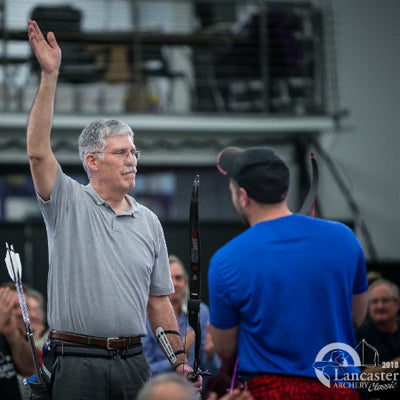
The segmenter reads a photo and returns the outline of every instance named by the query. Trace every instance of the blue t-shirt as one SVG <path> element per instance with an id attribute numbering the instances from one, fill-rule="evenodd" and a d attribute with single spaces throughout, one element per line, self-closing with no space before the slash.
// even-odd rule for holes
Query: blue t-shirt
<path id="1" fill-rule="evenodd" d="M 210 323 L 219 329 L 229 329 L 239 325 L 238 347 L 239 369 L 242 373 L 256 374 L 263 373 L 273 373 L 315 377 L 313 365 L 316 356 L 323 347 L 334 342 L 342 342 L 355 348 L 356 344 L 352 323 L 352 295 L 365 292 L 367 288 L 365 260 L 362 249 L 353 232 L 341 223 L 293 214 L 289 216 L 262 222 L 256 224 L 223 246 L 211 259 L 209 273 Z"/>

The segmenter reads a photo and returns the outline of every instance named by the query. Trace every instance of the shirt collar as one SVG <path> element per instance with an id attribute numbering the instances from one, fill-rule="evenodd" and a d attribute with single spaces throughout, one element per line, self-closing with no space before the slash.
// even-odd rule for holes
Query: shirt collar
<path id="1" fill-rule="evenodd" d="M 85 191 L 90 195 L 96 204 L 100 206 L 103 205 L 107 207 L 111 207 L 110 203 L 109 203 L 100 197 L 99 195 L 90 183 L 88 185 L 84 186 Z M 131 196 L 127 194 L 126 197 L 130 205 L 129 209 L 118 214 L 119 215 L 129 215 L 133 217 L 137 214 L 138 210 L 139 209 L 138 204 L 135 199 Z"/>

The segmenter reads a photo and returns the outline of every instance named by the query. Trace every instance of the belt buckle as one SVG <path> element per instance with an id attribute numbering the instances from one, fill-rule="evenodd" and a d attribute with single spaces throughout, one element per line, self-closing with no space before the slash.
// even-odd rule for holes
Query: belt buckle
<path id="1" fill-rule="evenodd" d="M 110 347 L 110 341 L 112 340 L 116 340 L 120 338 L 118 337 L 108 337 L 107 340 L 107 344 L 106 346 L 107 350 L 115 350 L 115 348 Z"/>

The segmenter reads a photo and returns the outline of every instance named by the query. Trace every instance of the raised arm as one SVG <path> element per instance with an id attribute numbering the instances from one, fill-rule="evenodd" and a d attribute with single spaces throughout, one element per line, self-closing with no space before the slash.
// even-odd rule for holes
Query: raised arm
<path id="1" fill-rule="evenodd" d="M 35 21 L 28 20 L 28 31 L 29 41 L 33 51 L 41 67 L 41 78 L 39 88 L 29 116 L 27 130 L 27 150 L 33 179 L 36 190 L 44 200 L 49 200 L 55 181 L 57 168 L 56 160 L 51 148 L 50 136 L 54 111 L 54 104 L 58 75 L 61 62 L 61 50 L 57 43 L 55 36 L 51 31 L 47 35 L 47 42 Z"/>

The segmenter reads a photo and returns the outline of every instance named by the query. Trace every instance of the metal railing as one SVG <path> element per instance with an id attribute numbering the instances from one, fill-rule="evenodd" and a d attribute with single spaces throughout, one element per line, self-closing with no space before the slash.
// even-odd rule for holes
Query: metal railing
<path id="1" fill-rule="evenodd" d="M 63 61 L 56 101 L 56 112 L 69 114 L 102 113 L 123 114 L 133 112 L 158 113 L 261 113 L 276 116 L 325 115 L 330 104 L 338 108 L 337 99 L 329 98 L 336 94 L 337 85 L 334 65 L 327 68 L 326 63 L 331 45 L 324 29 L 325 19 L 330 23 L 328 32 L 333 33 L 332 18 L 327 20 L 327 13 L 331 11 L 327 0 L 322 3 L 291 1 L 230 0 L 213 1 L 165 0 L 161 3 L 187 5 L 185 18 L 197 20 L 190 30 L 151 28 L 151 20 L 147 25 L 142 21 L 149 16 L 143 8 L 143 0 L 131 1 L 132 17 L 132 30 L 121 32 L 84 31 L 77 20 L 72 24 L 65 23 L 66 13 L 58 24 L 55 8 L 41 8 L 35 16 L 45 31 L 50 27 L 55 32 L 63 51 Z M 2 38 L 3 56 L 0 68 L 3 88 L 0 98 L 0 111 L 28 111 L 37 87 L 37 67 L 29 52 L 26 57 L 9 57 L 7 49 L 19 42 L 27 41 L 26 32 L 5 29 L 3 20 Z M 79 15 L 79 9 L 71 7 L 71 20 Z"/>

